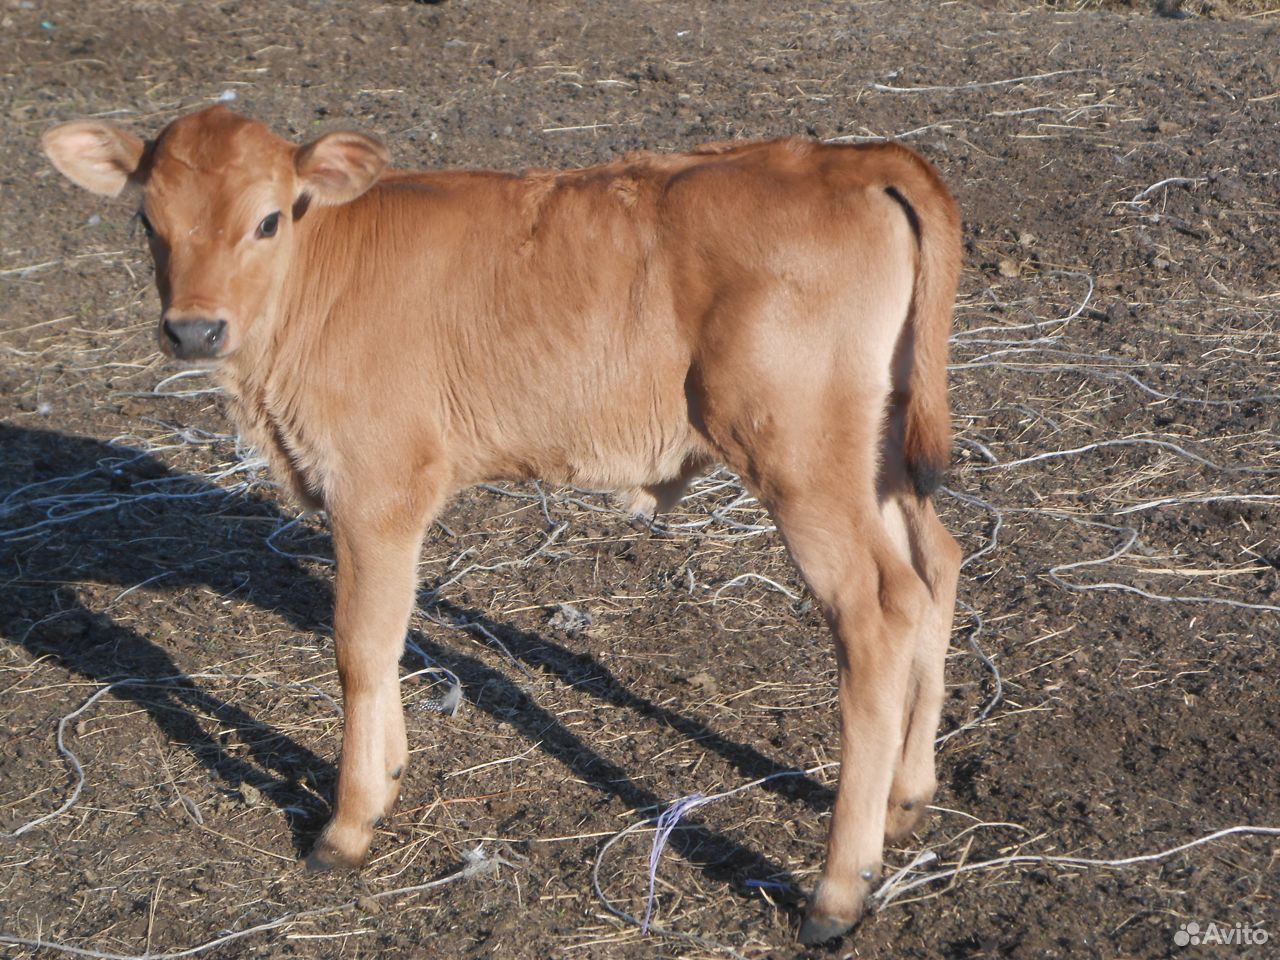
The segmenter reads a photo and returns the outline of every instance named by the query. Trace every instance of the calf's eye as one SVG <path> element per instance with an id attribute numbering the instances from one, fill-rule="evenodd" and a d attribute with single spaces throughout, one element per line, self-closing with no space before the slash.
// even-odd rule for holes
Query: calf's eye
<path id="1" fill-rule="evenodd" d="M 256 233 L 259 238 L 270 238 L 277 234 L 281 213 L 277 211 L 264 218 L 258 226 Z"/>

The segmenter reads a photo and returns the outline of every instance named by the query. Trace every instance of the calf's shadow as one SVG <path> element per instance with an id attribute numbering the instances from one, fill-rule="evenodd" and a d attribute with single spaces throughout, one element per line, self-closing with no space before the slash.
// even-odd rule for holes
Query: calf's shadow
<path id="1" fill-rule="evenodd" d="M 165 648 L 102 609 L 93 609 L 77 595 L 74 584 L 88 582 L 164 591 L 178 609 L 184 589 L 203 589 L 278 613 L 299 633 L 328 635 L 332 584 L 266 544 L 266 533 L 286 518 L 269 497 L 230 493 L 198 477 L 178 473 L 144 452 L 79 436 L 0 423 L 0 637 L 66 669 L 73 676 L 104 685 L 128 677 L 152 682 L 118 686 L 112 695 L 137 704 L 171 742 L 184 748 L 214 776 L 233 786 L 249 782 L 287 814 L 297 854 L 305 853 L 328 814 L 299 783 L 305 779 L 322 796 L 331 796 L 336 775 L 334 764 L 188 675 Z M 579 780 L 635 809 L 657 809 L 668 803 L 597 752 L 501 672 L 477 658 L 418 633 L 414 643 L 461 679 L 467 702 L 506 721 Z M 746 779 L 790 769 L 693 719 L 633 692 L 594 657 L 440 599 L 430 599 L 432 617 L 460 625 L 483 625 L 521 662 L 541 668 L 592 697 L 666 725 L 723 757 Z M 673 848 L 716 880 L 734 883 L 748 877 L 790 882 L 789 874 L 761 855 L 692 819 L 670 839 Z M 763 787 L 826 808 L 833 801 L 830 789 L 798 775 L 771 781 Z M 201 723 L 201 716 L 238 731 L 244 755 L 235 755 Z M 217 625 L 183 623 L 180 609 L 174 610 L 175 631 L 217 631 Z"/>

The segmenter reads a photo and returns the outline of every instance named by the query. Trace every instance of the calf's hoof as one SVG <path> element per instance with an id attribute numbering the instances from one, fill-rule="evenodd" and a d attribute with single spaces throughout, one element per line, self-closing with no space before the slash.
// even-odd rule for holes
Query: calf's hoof
<path id="1" fill-rule="evenodd" d="M 357 856 L 345 853 L 322 835 L 303 862 L 308 873 L 336 871 L 355 871 L 362 867 L 365 859 L 364 854 Z"/>
<path id="2" fill-rule="evenodd" d="M 851 930 L 857 921 L 833 916 L 819 915 L 811 911 L 806 916 L 801 926 L 798 936 L 799 941 L 806 946 L 818 946 L 842 937 Z"/>
<path id="3" fill-rule="evenodd" d="M 839 938 L 848 933 L 863 916 L 872 881 L 878 876 L 881 867 L 877 865 L 858 872 L 856 879 L 834 881 L 828 876 L 820 880 L 809 901 L 809 906 L 798 935 L 799 942 L 809 946 L 820 945 Z"/>
<path id="4" fill-rule="evenodd" d="M 886 817 L 885 837 L 888 842 L 895 842 L 914 834 L 922 825 L 927 817 L 929 800 L 923 797 L 909 799 L 890 804 Z"/>

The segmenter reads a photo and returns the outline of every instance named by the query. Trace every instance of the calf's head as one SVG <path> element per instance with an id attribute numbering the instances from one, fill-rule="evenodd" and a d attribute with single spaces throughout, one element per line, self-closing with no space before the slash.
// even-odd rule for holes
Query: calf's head
<path id="1" fill-rule="evenodd" d="M 81 188 L 113 197 L 127 191 L 138 199 L 138 216 L 150 244 L 161 302 L 160 346 L 170 356 L 192 361 L 216 361 L 231 355 L 243 344 L 254 324 L 269 314 L 292 259 L 298 222 L 312 205 L 336 205 L 354 200 L 373 184 L 388 162 L 385 148 L 375 140 L 356 133 L 335 131 L 300 147 L 276 136 L 265 126 L 218 106 L 176 119 L 150 142 L 105 122 L 89 120 L 61 124 L 43 135 L 43 148 L 55 167 Z"/>

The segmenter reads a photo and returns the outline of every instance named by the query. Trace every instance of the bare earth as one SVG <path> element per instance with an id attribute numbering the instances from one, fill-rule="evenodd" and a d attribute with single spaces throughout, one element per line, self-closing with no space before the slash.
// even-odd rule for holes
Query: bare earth
<path id="1" fill-rule="evenodd" d="M 1024 3 L 388 3 L 3 0 L 0 24 L 0 957 L 57 956 L 14 940 L 38 938 L 129 957 L 180 951 L 265 924 L 195 956 L 599 958 L 848 956 L 878 958 L 1277 956 L 1280 835 L 1234 834 L 1162 858 L 1119 866 L 1003 861 L 902 889 L 931 873 L 1017 855 L 1119 859 L 1159 853 L 1233 825 L 1280 826 L 1280 483 L 1280 55 L 1280 15 L 1170 18 L 1113 6 L 1077 12 Z M 320 517 L 299 518 L 237 445 L 205 376 L 182 376 L 157 353 L 150 263 L 128 207 L 75 191 L 38 154 L 38 135 L 57 120 L 107 115 L 146 133 L 222 96 L 299 140 L 346 124 L 384 137 L 399 165 L 580 166 L 633 150 L 798 133 L 849 140 L 898 134 L 939 164 L 965 210 L 967 259 L 953 350 L 958 462 L 938 505 L 968 552 L 948 678 L 937 810 L 918 838 L 888 853 L 886 875 L 916 862 L 839 948 L 806 952 L 793 944 L 797 920 L 819 864 L 836 771 L 835 665 L 829 641 L 762 512 L 729 475 L 715 475 L 652 528 L 585 492 L 510 487 L 460 497 L 429 535 L 403 688 L 415 755 L 400 804 L 360 875 L 307 877 L 296 864 L 327 816 L 339 733 L 330 627 L 330 545 Z M 798 770 L 691 810 L 658 864 L 653 935 L 619 915 L 644 913 L 653 816 L 672 801 Z M 1178 947 L 1181 926 L 1214 923 L 1269 932 L 1266 947 Z M 449 716 L 447 670 L 461 680 L 461 708 Z"/>

